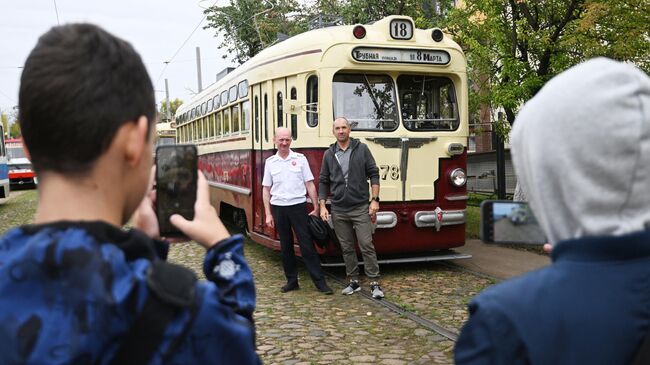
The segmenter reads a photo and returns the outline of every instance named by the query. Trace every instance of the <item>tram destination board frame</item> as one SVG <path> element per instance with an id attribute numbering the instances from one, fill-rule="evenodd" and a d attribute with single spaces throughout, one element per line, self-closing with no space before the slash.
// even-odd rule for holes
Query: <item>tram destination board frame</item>
<path id="1" fill-rule="evenodd" d="M 352 50 L 352 57 L 355 61 L 362 62 L 395 63 L 425 64 L 438 65 L 447 65 L 451 60 L 450 54 L 446 51 L 442 50 L 395 48 L 369 47 L 357 47 Z"/>

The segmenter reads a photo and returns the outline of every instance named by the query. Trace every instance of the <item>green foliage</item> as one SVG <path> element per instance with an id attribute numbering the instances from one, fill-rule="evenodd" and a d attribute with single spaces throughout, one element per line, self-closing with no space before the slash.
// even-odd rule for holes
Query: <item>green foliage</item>
<path id="1" fill-rule="evenodd" d="M 648 71 L 650 48 L 650 12 L 639 9 L 648 9 L 648 0 L 625 0 L 619 1 L 597 0 L 550 0 L 538 2 L 522 0 L 466 0 L 464 8 L 452 9 L 443 23 L 463 48 L 468 58 L 468 75 L 473 84 L 471 96 L 480 104 L 503 108 L 508 122 L 512 123 L 520 106 L 537 93 L 550 78 L 576 64 L 594 56 L 607 56 L 614 59 L 631 61 Z M 509 128 L 501 128 L 502 134 Z"/>
<path id="2" fill-rule="evenodd" d="M 183 103 L 182 99 L 177 98 L 175 99 L 170 101 L 170 116 L 174 117 L 173 116 L 176 112 L 176 111 Z M 163 99 L 159 110 L 158 112 L 162 119 L 166 117 L 167 107 L 167 100 Z"/>
<path id="3" fill-rule="evenodd" d="M 9 132 L 8 121 L 8 117 L 6 114 L 2 113 L 0 113 L 0 120 L 2 124 L 3 130 L 5 133 Z"/>
<path id="4" fill-rule="evenodd" d="M 223 49 L 239 63 L 243 63 L 254 56 L 266 47 L 274 42 L 280 32 L 291 36 L 307 30 L 307 22 L 304 15 L 306 10 L 295 0 L 230 0 L 230 6 L 213 6 L 204 11 L 207 16 L 208 24 L 205 28 L 214 28 L 217 34 L 223 36 L 223 40 L 218 48 Z"/>
<path id="5" fill-rule="evenodd" d="M 14 123 L 10 126 L 9 131 L 9 135 L 13 138 L 17 138 L 22 136 L 22 135 L 18 121 L 14 121 Z"/>

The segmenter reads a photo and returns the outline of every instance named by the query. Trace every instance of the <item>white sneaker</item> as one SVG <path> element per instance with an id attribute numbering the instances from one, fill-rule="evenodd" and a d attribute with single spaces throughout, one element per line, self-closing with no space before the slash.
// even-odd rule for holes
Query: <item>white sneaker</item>
<path id="1" fill-rule="evenodd" d="M 372 297 L 375 299 L 379 299 L 384 298 L 385 295 L 384 294 L 378 282 L 372 282 L 371 284 L 370 282 L 370 286 Z"/>
<path id="2" fill-rule="evenodd" d="M 350 295 L 361 290 L 361 288 L 357 280 L 352 280 L 347 287 L 342 290 L 341 294 L 346 295 Z"/>

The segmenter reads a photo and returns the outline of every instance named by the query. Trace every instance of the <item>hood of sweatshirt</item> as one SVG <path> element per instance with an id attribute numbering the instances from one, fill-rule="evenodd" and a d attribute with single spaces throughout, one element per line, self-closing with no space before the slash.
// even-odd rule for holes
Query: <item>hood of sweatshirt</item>
<path id="1" fill-rule="evenodd" d="M 534 212 L 551 243 L 588 236 L 617 236 L 650 228 L 650 78 L 643 72 L 631 65 L 604 58 L 596 58 L 575 66 L 552 79 L 522 108 L 515 121 L 511 136 L 512 159 L 518 178 Z"/>

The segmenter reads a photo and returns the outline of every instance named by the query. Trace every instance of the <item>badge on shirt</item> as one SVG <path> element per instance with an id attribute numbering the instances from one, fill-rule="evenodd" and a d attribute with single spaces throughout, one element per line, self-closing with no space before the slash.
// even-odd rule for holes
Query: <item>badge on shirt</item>
<path id="1" fill-rule="evenodd" d="M 296 161 L 292 161 L 291 164 L 294 166 L 296 166 L 297 162 L 296 164 Z"/>

